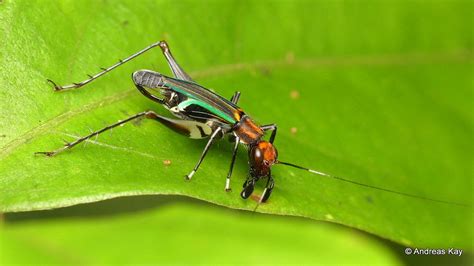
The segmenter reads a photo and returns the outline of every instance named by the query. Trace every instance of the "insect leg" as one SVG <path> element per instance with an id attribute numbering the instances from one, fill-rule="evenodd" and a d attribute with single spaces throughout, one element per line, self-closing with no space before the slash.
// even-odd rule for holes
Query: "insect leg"
<path id="1" fill-rule="evenodd" d="M 233 95 L 230 100 L 232 103 L 237 104 L 239 100 L 240 96 L 241 93 L 238 91 L 236 91 Z M 233 134 L 229 135 L 229 140 L 230 142 L 234 142 L 236 139 L 235 135 L 231 135 Z"/>
<path id="2" fill-rule="evenodd" d="M 222 130 L 222 128 L 218 127 L 212 134 L 202 153 L 200 158 L 198 162 L 190 173 L 191 174 L 185 175 L 186 179 L 190 180 L 195 173 L 198 169 L 203 160 L 212 144 L 215 139 Z"/>
<path id="3" fill-rule="evenodd" d="M 237 104 L 239 100 L 240 96 L 241 93 L 238 91 L 236 91 L 230 100 L 232 103 Z"/>
<path id="4" fill-rule="evenodd" d="M 272 174 L 269 174 L 267 182 L 265 188 L 259 201 L 259 203 L 266 202 L 269 198 L 273 189 L 274 185 L 274 180 L 271 175 Z"/>
<path id="5" fill-rule="evenodd" d="M 225 190 L 227 191 L 231 191 L 230 184 L 230 180 L 232 173 L 234 165 L 237 152 L 240 139 L 238 138 L 240 137 L 235 137 L 235 144 L 234 148 L 231 162 L 230 167 L 226 180 Z"/>
<path id="6" fill-rule="evenodd" d="M 137 114 L 126 119 L 106 127 L 100 130 L 94 132 L 71 143 L 67 143 L 61 148 L 54 151 L 48 152 L 37 152 L 34 154 L 44 154 L 48 156 L 53 156 L 65 150 L 70 149 L 78 144 L 102 133 L 108 130 L 111 130 L 116 127 L 138 118 L 143 117 L 150 119 L 153 119 L 157 121 L 176 132 L 184 135 L 194 139 L 204 138 L 209 136 L 212 132 L 211 128 L 205 124 L 199 122 L 186 120 L 173 119 L 163 116 L 159 115 L 152 111 L 146 111 Z"/>
<path id="7" fill-rule="evenodd" d="M 43 154 L 50 157 L 55 155 L 59 153 L 72 148 L 78 144 L 111 129 L 124 124 L 138 118 L 143 117 L 150 118 L 154 118 L 159 115 L 152 111 L 144 111 L 146 112 L 141 112 L 135 115 L 131 116 L 126 119 L 113 124 L 96 131 L 86 136 L 80 138 L 70 143 L 67 143 L 62 147 L 53 151 L 43 152 L 35 152 L 35 154 Z"/>
<path id="8" fill-rule="evenodd" d="M 247 199 L 252 193 L 253 192 L 256 181 L 256 179 L 252 177 L 249 177 L 245 182 L 243 186 L 243 189 L 241 193 L 241 197 L 244 199 Z"/>
<path id="9" fill-rule="evenodd" d="M 62 86 L 58 85 L 53 81 L 49 79 L 47 81 L 53 84 L 54 88 L 56 91 L 60 91 L 79 88 L 106 74 L 107 73 L 118 67 L 135 58 L 149 50 L 155 47 L 160 46 L 161 48 L 161 44 L 165 42 L 161 41 L 152 44 L 149 46 L 139 51 L 124 59 L 119 59 L 119 61 L 111 66 L 110 66 L 106 68 L 101 68 L 102 71 L 97 73 L 94 75 L 88 75 L 89 79 L 84 80 L 80 82 Z"/>
<path id="10" fill-rule="evenodd" d="M 258 202 L 253 211 L 255 212 L 261 203 L 262 203 L 266 202 L 269 198 L 273 189 L 274 185 L 274 181 L 270 173 L 268 176 L 268 179 L 264 190 Z"/>
<path id="11" fill-rule="evenodd" d="M 174 58 L 170 50 L 168 44 L 164 41 L 160 41 L 159 45 L 173 73 L 176 78 L 187 81 L 194 82 L 190 76 L 183 70 Z"/>
<path id="12" fill-rule="evenodd" d="M 276 136 L 277 131 L 277 127 L 276 124 L 268 124 L 270 125 L 265 125 L 261 126 L 261 128 L 264 132 L 265 131 L 271 130 L 272 132 L 271 136 L 270 137 L 269 142 L 273 144 L 274 141 Z"/>

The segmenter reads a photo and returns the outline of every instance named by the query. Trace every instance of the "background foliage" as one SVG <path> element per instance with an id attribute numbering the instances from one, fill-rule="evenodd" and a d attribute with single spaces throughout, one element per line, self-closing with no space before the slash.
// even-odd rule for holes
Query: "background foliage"
<path id="1" fill-rule="evenodd" d="M 223 193 L 224 181 L 230 159 L 231 145 L 222 140 L 210 153 L 192 182 L 184 182 L 182 177 L 192 168 L 206 142 L 186 139 L 150 121 L 126 125 L 83 146 L 53 158 L 33 157 L 34 151 L 49 150 L 62 146 L 61 138 L 68 141 L 135 113 L 150 109 L 166 114 L 165 110 L 141 96 L 133 87 L 129 74 L 138 69 L 151 69 L 170 74 L 159 51 L 152 52 L 80 90 L 55 94 L 44 80 L 50 78 L 62 84 L 81 80 L 102 66 L 107 66 L 155 41 L 166 38 L 180 63 L 200 83 L 229 98 L 236 89 L 242 92 L 240 105 L 261 124 L 276 122 L 280 128 L 276 142 L 281 160 L 293 162 L 356 181 L 431 198 L 472 204 L 473 155 L 472 68 L 472 1 L 262 1 L 199 2 L 195 1 L 5 1 L 0 4 L 0 27 L 3 40 L 0 44 L 0 160 L 0 209 L 4 212 L 30 211 L 62 207 L 128 195 L 163 194 L 184 195 L 236 209 L 254 209 L 254 200 L 243 201 L 238 194 L 247 172 L 245 150 L 241 149 L 232 181 L 234 191 Z M 360 229 L 405 245 L 423 247 L 454 247 L 472 250 L 472 208 L 420 200 L 355 186 L 277 165 L 273 171 L 277 184 L 270 202 L 257 208 L 261 212 L 300 216 L 329 221 Z M 152 211 L 139 217 L 111 218 L 110 225 L 124 223 L 124 229 L 136 226 L 134 219 L 159 220 L 165 216 L 176 220 L 190 210 L 180 205 L 171 213 Z M 75 221 L 71 219 L 52 225 L 25 224 L 25 230 L 36 230 L 52 237 L 71 226 L 94 230 L 88 221 Z M 205 209 L 201 220 L 213 222 L 227 215 Z M 12 227 L 7 237 L 14 238 L 16 229 Z M 173 162 L 169 167 L 161 163 L 165 159 Z M 87 237 L 70 234 L 67 238 Z"/>
<path id="2" fill-rule="evenodd" d="M 75 207 L 71 209 L 45 213 L 52 214 L 49 219 L 31 222 L 16 214 L 9 221 L 16 223 L 3 234 L 6 243 L 4 263 L 36 263 L 40 260 L 45 263 L 70 264 L 134 264 L 138 263 L 167 264 L 179 262 L 186 264 L 210 264 L 235 263 L 248 265 L 277 264 L 313 264 L 316 258 L 319 263 L 328 264 L 336 260 L 340 263 L 361 263 L 368 261 L 379 264 L 401 264 L 400 259 L 386 246 L 380 245 L 381 241 L 350 229 L 328 224 L 315 225 L 311 221 L 295 218 L 247 214 L 235 212 L 172 197 L 172 202 L 162 198 L 147 197 L 137 200 L 108 201 L 100 206 L 89 203 L 87 210 Z M 138 204 L 153 207 L 145 211 L 110 216 L 110 209 L 119 208 L 122 213 L 124 204 Z M 109 213 L 107 217 L 101 217 L 98 211 L 105 211 Z M 344 254 L 338 258 L 338 250 L 345 250 Z M 94 208 L 98 212 L 93 215 L 90 208 Z M 50 218 L 63 216 L 59 221 Z M 25 255 L 24 250 L 28 250 L 29 254 Z"/>

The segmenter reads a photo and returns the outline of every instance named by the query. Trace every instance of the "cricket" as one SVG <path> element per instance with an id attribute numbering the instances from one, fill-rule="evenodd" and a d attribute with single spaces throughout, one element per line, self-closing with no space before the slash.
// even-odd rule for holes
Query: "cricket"
<path id="1" fill-rule="evenodd" d="M 267 202 L 274 188 L 275 183 L 271 173 L 272 166 L 279 164 L 289 166 L 316 174 L 356 185 L 418 199 L 462 206 L 466 206 L 466 204 L 429 198 L 379 187 L 358 182 L 314 170 L 291 163 L 278 160 L 278 153 L 274 144 L 277 133 L 277 124 L 271 124 L 259 125 L 237 105 L 241 94 L 237 90 L 229 100 L 198 84 L 182 69 L 173 56 L 166 41 L 159 41 L 106 68 L 101 68 L 100 72 L 94 75 L 88 75 L 89 79 L 76 83 L 60 86 L 50 79 L 46 80 L 53 85 L 56 92 L 81 88 L 118 67 L 156 47 L 160 47 L 174 77 L 169 77 L 157 72 L 149 70 L 137 70 L 132 75 L 132 80 L 138 91 L 151 100 L 162 105 L 177 118 L 169 118 L 150 110 L 141 112 L 119 121 L 69 143 L 53 151 L 38 152 L 34 154 L 41 154 L 51 157 L 70 149 L 84 141 L 131 121 L 142 118 L 151 119 L 160 123 L 174 131 L 194 139 L 209 138 L 195 166 L 185 177 L 189 181 L 195 175 L 209 150 L 216 140 L 229 136 L 233 143 L 233 150 L 229 168 L 225 182 L 225 191 L 231 191 L 231 178 L 238 149 L 240 144 L 248 148 L 248 156 L 249 174 L 244 183 L 240 194 L 243 199 L 249 198 L 253 193 L 256 183 L 261 179 L 266 180 L 265 186 L 261 196 L 259 197 L 258 204 Z M 266 132 L 271 132 L 268 141 L 264 139 Z"/>

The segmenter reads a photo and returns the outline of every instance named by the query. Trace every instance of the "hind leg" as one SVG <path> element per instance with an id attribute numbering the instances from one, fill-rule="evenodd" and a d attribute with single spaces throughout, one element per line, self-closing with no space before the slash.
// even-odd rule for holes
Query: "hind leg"
<path id="1" fill-rule="evenodd" d="M 91 138 L 114 128 L 122 125 L 129 122 L 142 117 L 155 120 L 161 123 L 171 129 L 177 132 L 192 138 L 203 138 L 208 137 L 211 133 L 211 129 L 206 125 L 198 122 L 182 120 L 178 120 L 165 117 L 158 114 L 152 111 L 145 111 L 129 117 L 127 119 L 118 121 L 118 122 L 103 128 L 92 133 L 86 136 L 80 138 L 70 143 L 65 144 L 64 146 L 58 149 L 52 151 L 42 152 L 37 152 L 34 154 L 43 154 L 50 157 L 62 152 L 68 150 L 81 143 Z"/>

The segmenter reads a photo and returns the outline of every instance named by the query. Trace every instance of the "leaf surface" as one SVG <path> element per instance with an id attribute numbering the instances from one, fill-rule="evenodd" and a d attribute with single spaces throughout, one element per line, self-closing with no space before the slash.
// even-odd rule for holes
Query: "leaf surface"
<path id="1" fill-rule="evenodd" d="M 52 158 L 32 156 L 34 152 L 60 148 L 63 139 L 70 141 L 141 111 L 152 109 L 169 116 L 165 109 L 142 97 L 134 88 L 129 75 L 137 69 L 152 69 L 171 75 L 159 51 L 151 52 L 79 90 L 55 94 L 45 80 L 49 78 L 61 84 L 80 81 L 100 67 L 105 67 L 160 39 L 166 39 L 179 62 L 199 83 L 229 98 L 238 89 L 242 94 L 239 105 L 260 124 L 278 123 L 277 148 L 281 159 L 358 182 L 433 199 L 465 203 L 467 207 L 428 201 L 362 187 L 283 166 L 273 167 L 276 184 L 271 200 L 257 209 L 261 212 L 308 217 L 319 220 L 327 220 L 364 230 L 405 245 L 472 248 L 472 214 L 473 144 L 472 35 L 469 17 L 470 1 L 431 2 L 294 2 L 243 3 L 239 1 L 210 2 L 205 5 L 192 1 L 143 1 L 138 4 L 132 1 L 63 1 L 49 5 L 27 1 L 6 1 L 0 4 L 0 28 L 3 32 L 0 47 L 0 97 L 0 209 L 5 212 L 50 209 L 127 195 L 158 194 L 185 195 L 233 208 L 253 210 L 256 204 L 254 200 L 242 200 L 238 194 L 247 174 L 246 152 L 241 147 L 233 176 L 231 193 L 224 193 L 225 176 L 229 167 L 232 145 L 224 139 L 214 146 L 191 183 L 182 179 L 194 166 L 206 142 L 185 138 L 152 121 L 131 123 L 104 134 L 88 143 Z M 171 166 L 164 165 L 163 160 L 171 160 Z"/>

